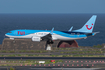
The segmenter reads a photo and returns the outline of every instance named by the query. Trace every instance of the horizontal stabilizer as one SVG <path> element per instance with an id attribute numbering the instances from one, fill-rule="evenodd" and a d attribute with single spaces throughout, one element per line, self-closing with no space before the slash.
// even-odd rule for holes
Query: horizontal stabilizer
<path id="1" fill-rule="evenodd" d="M 93 32 L 91 33 L 84 33 L 88 36 L 91 36 L 92 34 L 92 36 L 100 32 Z"/>

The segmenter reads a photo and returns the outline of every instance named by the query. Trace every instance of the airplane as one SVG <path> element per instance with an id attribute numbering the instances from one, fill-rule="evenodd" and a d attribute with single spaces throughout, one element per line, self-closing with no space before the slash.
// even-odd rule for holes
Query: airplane
<path id="1" fill-rule="evenodd" d="M 56 40 L 60 40 L 67 41 L 81 39 L 85 39 L 90 36 L 94 36 L 96 33 L 100 33 L 98 32 L 92 32 L 95 24 L 95 22 L 97 15 L 93 15 L 86 23 L 81 29 L 75 30 L 71 30 L 74 28 L 72 27 L 67 31 L 54 31 L 54 28 L 51 29 L 53 30 L 24 30 L 26 29 L 20 30 L 13 30 L 5 34 L 5 36 L 6 36 L 13 40 L 16 38 L 26 38 L 24 39 L 28 38 L 32 39 L 32 41 L 40 42 L 41 41 L 47 41 L 48 44 L 53 44 L 53 41 Z"/>

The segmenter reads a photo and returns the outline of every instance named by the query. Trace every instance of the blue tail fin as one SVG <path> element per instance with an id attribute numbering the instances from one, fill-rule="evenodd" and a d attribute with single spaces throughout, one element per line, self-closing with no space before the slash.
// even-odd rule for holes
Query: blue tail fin
<path id="1" fill-rule="evenodd" d="M 93 15 L 86 23 L 81 29 L 75 30 L 72 32 L 83 32 L 88 33 L 92 33 L 95 23 L 96 17 L 98 16 L 94 15 Z"/>

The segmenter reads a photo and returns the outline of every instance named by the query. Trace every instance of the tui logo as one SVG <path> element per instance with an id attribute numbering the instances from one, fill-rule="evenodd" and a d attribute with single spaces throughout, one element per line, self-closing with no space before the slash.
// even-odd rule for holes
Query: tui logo
<path id="1" fill-rule="evenodd" d="M 88 28 L 88 25 L 86 25 L 86 27 L 88 30 L 91 30 L 92 29 L 92 26 L 90 28 Z M 93 24 L 92 24 L 93 25 Z"/>
<path id="2" fill-rule="evenodd" d="M 25 32 L 18 31 L 18 36 L 20 34 L 21 35 L 25 35 Z"/>

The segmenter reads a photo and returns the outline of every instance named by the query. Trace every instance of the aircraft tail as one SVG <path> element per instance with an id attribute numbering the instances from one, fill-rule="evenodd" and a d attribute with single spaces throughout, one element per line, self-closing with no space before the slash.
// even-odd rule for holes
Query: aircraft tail
<path id="1" fill-rule="evenodd" d="M 93 15 L 86 23 L 82 28 L 77 30 L 73 30 L 73 32 L 83 32 L 88 33 L 92 33 L 95 23 L 95 22 L 97 15 Z"/>

